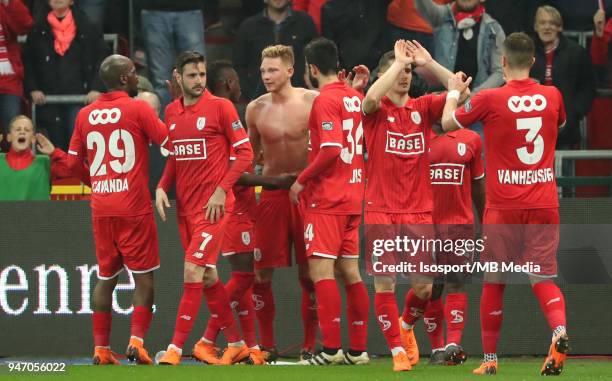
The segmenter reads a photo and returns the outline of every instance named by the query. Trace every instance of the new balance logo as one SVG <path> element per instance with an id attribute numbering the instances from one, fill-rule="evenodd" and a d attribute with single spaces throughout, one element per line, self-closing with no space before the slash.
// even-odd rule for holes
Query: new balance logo
<path id="1" fill-rule="evenodd" d="M 493 311 L 489 313 L 489 315 L 496 316 L 500 316 L 502 314 L 502 310 L 495 310 L 497 311 Z"/>
<path id="2" fill-rule="evenodd" d="M 202 252 L 196 252 L 192 255 L 197 259 L 202 259 L 204 255 Z"/>
<path id="3" fill-rule="evenodd" d="M 242 310 L 244 311 L 240 311 L 236 314 L 238 314 L 238 316 L 248 316 L 248 310 Z"/>
<path id="4" fill-rule="evenodd" d="M 184 320 L 189 321 L 192 319 L 191 316 L 187 315 L 181 315 L 180 318 Z"/>
<path id="5" fill-rule="evenodd" d="M 340 323 L 341 320 L 340 317 L 336 317 L 338 318 L 335 318 L 331 321 L 335 323 Z"/>
<path id="6" fill-rule="evenodd" d="M 462 323 L 464 320 L 463 315 L 463 311 L 459 310 L 451 310 L 450 312 L 453 317 L 453 319 L 449 322 L 452 323 Z"/>
<path id="7" fill-rule="evenodd" d="M 378 318 L 378 320 L 382 326 L 381 328 L 383 332 L 384 331 L 388 330 L 391 326 L 391 322 L 388 320 L 385 319 L 389 316 L 386 314 L 383 315 L 379 315 Z"/>
<path id="8" fill-rule="evenodd" d="M 558 298 L 554 298 L 550 300 L 546 303 L 546 307 L 547 306 L 553 303 L 558 302 L 560 301 L 560 297 L 556 297 Z"/>
<path id="9" fill-rule="evenodd" d="M 355 326 L 363 326 L 364 324 L 364 322 L 362 321 L 356 321 L 352 322 L 352 325 Z"/>

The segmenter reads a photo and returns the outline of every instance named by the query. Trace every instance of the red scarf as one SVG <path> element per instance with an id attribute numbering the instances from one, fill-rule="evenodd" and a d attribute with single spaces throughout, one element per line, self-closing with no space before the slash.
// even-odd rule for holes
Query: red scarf
<path id="1" fill-rule="evenodd" d="M 452 8 L 453 13 L 457 24 L 459 29 L 463 29 L 471 27 L 477 23 L 481 20 L 482 16 L 485 12 L 484 6 L 480 3 L 473 11 L 469 12 L 458 11 L 456 3 L 453 3 Z M 462 27 L 458 25 L 464 20 L 466 20 L 461 24 L 469 24 L 468 26 Z"/>
<path id="2" fill-rule="evenodd" d="M 15 73 L 9 59 L 7 48 L 7 35 L 4 27 L 0 18 L 0 76 L 5 75 L 11 75 Z M 0 5 L 0 6 L 4 7 L 4 5 Z M 3 8 L 1 11 L 4 12 Z"/>
<path id="3" fill-rule="evenodd" d="M 76 24 L 73 17 L 72 11 L 69 9 L 62 21 L 58 19 L 52 11 L 47 15 L 47 20 L 50 25 L 55 38 L 54 47 L 58 55 L 63 56 L 70 46 L 76 35 Z"/>
<path id="4" fill-rule="evenodd" d="M 10 168 L 16 171 L 25 169 L 29 167 L 33 161 L 35 157 L 31 150 L 27 149 L 21 152 L 17 152 L 10 148 L 8 153 L 6 156 L 6 160 Z"/>

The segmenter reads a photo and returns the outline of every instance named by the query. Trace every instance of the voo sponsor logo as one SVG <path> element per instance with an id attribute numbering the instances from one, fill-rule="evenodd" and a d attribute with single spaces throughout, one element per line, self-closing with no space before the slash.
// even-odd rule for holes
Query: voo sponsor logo
<path id="1" fill-rule="evenodd" d="M 88 117 L 88 120 L 91 125 L 96 125 L 101 124 L 101 125 L 117 123 L 121 117 L 121 113 L 120 109 L 116 108 L 110 109 L 95 109 L 91 111 Z"/>

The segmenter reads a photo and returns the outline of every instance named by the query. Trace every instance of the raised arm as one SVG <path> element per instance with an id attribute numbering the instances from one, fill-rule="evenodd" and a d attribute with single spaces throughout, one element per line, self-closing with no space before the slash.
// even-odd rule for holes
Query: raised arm
<path id="1" fill-rule="evenodd" d="M 373 84 L 368 91 L 362 103 L 362 109 L 365 114 L 371 114 L 377 111 L 380 107 L 381 100 L 386 93 L 391 89 L 396 80 L 400 72 L 413 62 L 413 58 L 408 54 L 407 45 L 404 40 L 397 40 L 394 47 L 395 59 L 391 65 Z"/>
<path id="2" fill-rule="evenodd" d="M 256 122 L 257 113 L 258 113 L 256 101 L 251 101 L 247 106 L 245 114 L 245 119 L 246 121 L 249 140 L 253 151 L 253 167 L 260 161 L 262 153 L 261 140 L 260 136 Z"/>
<path id="3" fill-rule="evenodd" d="M 449 12 L 448 7 L 444 5 L 435 4 L 433 0 L 414 0 L 415 7 L 421 16 L 429 23 L 432 28 L 436 28 L 438 26 L 443 22 L 447 12 Z"/>

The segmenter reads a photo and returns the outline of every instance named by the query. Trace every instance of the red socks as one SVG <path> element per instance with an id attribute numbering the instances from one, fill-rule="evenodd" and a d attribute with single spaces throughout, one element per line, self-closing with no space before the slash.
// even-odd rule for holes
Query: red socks
<path id="1" fill-rule="evenodd" d="M 174 335 L 172 340 L 172 344 L 179 348 L 182 348 L 192 329 L 199 311 L 203 294 L 202 291 L 204 283 L 198 282 L 192 283 L 184 283 L 184 291 L 178 309 Z"/>
<path id="2" fill-rule="evenodd" d="M 230 305 L 232 309 L 236 309 L 246 291 L 252 286 L 255 274 L 251 272 L 241 272 L 235 271 L 231 273 L 231 279 L 226 283 L 225 288 L 226 293 L 230 301 Z M 206 327 L 205 333 L 203 335 L 206 340 L 214 343 L 216 340 L 220 329 L 218 317 L 211 314 L 211 316 Z M 213 301 L 208 301 L 209 306 L 213 304 Z M 216 309 L 216 303 L 213 309 Z"/>
<path id="3" fill-rule="evenodd" d="M 144 339 L 149 328 L 152 320 L 152 311 L 150 306 L 135 306 L 132 314 L 131 321 L 131 336 L 134 336 L 144 340 Z"/>
<path id="4" fill-rule="evenodd" d="M 94 345 L 97 346 L 108 347 L 110 344 L 110 335 L 112 319 L 112 316 L 110 312 L 93 312 L 93 327 Z"/>
<path id="5" fill-rule="evenodd" d="M 349 341 L 349 350 L 356 352 L 362 352 L 367 350 L 367 330 L 369 314 L 369 297 L 368 292 L 362 280 L 358 282 L 345 286 L 347 302 L 347 310 Z"/>
<path id="6" fill-rule="evenodd" d="M 243 295 L 237 307 L 237 313 L 242 331 L 243 337 L 247 346 L 251 348 L 257 345 L 256 331 L 255 326 L 255 312 L 252 299 L 253 295 L 250 287 Z"/>
<path id="7" fill-rule="evenodd" d="M 234 343 L 242 340 L 241 336 L 234 319 L 230 305 L 230 301 L 223 285 L 219 280 L 213 285 L 203 289 L 211 316 L 216 315 L 217 319 L 217 323 L 224 332 L 227 339 L 228 343 Z"/>
<path id="8" fill-rule="evenodd" d="M 437 300 L 432 300 L 428 303 L 423 316 L 426 331 L 430 341 L 432 350 L 435 349 L 439 349 L 444 347 L 443 323 L 444 317 L 444 313 L 442 303 L 442 298 L 435 299 Z"/>
<path id="9" fill-rule="evenodd" d="M 316 310 L 316 301 L 314 284 L 310 279 L 300 278 L 299 281 L 302 289 L 301 308 L 304 337 L 302 348 L 307 350 L 313 352 L 315 348 L 316 337 L 317 333 L 318 322 Z"/>
<path id="10" fill-rule="evenodd" d="M 505 284 L 484 283 L 481 297 L 480 308 L 481 331 L 483 351 L 486 354 L 492 354 L 497 353 L 496 348 L 503 319 L 503 296 Z"/>
<path id="11" fill-rule="evenodd" d="M 375 295 L 375 313 L 377 321 L 386 340 L 389 350 L 395 348 L 402 347 L 399 326 L 399 312 L 394 292 L 377 292 Z"/>
<path id="12" fill-rule="evenodd" d="M 402 320 L 407 324 L 414 325 L 417 320 L 422 316 L 427 305 L 429 301 L 428 299 L 421 299 L 417 297 L 412 287 L 406 295 L 405 300 L 405 305 L 402 316 Z"/>
<path id="13" fill-rule="evenodd" d="M 533 291 L 540 304 L 541 309 L 545 316 L 549 326 L 553 331 L 560 326 L 566 327 L 565 301 L 561 291 L 555 283 L 551 281 L 542 281 L 532 286 Z"/>
<path id="14" fill-rule="evenodd" d="M 467 317 L 467 295 L 464 291 L 459 293 L 455 293 L 447 294 L 446 298 L 446 302 L 444 306 L 444 314 L 447 326 L 446 331 L 446 342 L 451 343 L 460 344 Z"/>
<path id="15" fill-rule="evenodd" d="M 336 281 L 335 279 L 324 279 L 315 283 L 315 287 L 318 310 L 319 323 L 323 338 L 323 347 L 331 349 L 337 349 L 341 348 L 341 329 L 340 325 L 341 307 L 341 300 Z"/>
<path id="16" fill-rule="evenodd" d="M 253 299 L 256 316 L 259 324 L 260 338 L 262 346 L 269 348 L 275 348 L 274 328 L 275 310 L 274 299 L 271 286 L 271 282 L 266 282 L 264 283 L 255 283 L 253 286 Z"/>

